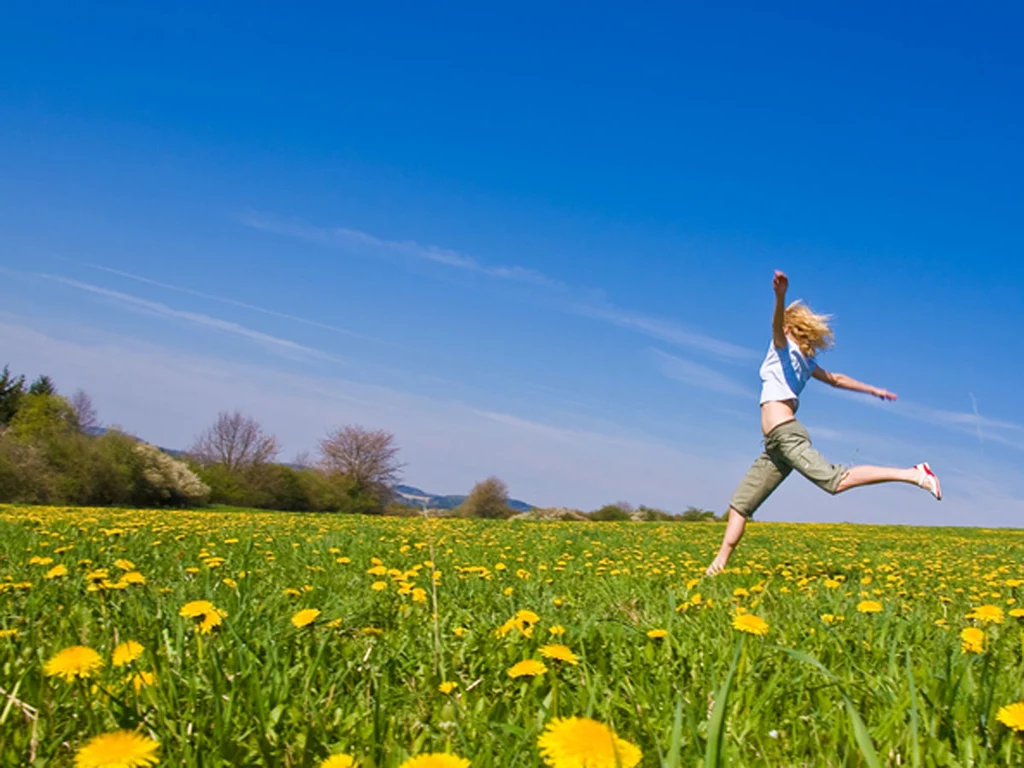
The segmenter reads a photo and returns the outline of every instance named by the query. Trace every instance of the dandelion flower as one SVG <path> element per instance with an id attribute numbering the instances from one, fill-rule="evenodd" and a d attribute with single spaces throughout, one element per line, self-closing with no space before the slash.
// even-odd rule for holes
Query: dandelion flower
<path id="1" fill-rule="evenodd" d="M 998 606 L 989 604 L 976 607 L 967 616 L 967 618 L 978 620 L 984 623 L 991 623 L 1002 624 L 1004 620 L 1004 614 L 1003 609 Z"/>
<path id="2" fill-rule="evenodd" d="M 1009 615 L 1014 618 L 1020 618 L 1024 617 L 1024 608 L 1017 608 L 1009 610 Z"/>
<path id="3" fill-rule="evenodd" d="M 547 672 L 547 668 L 542 662 L 528 659 L 517 663 L 510 668 L 507 673 L 509 677 L 513 678 L 538 676 Z"/>
<path id="4" fill-rule="evenodd" d="M 869 600 L 864 600 L 857 604 L 856 610 L 861 613 L 867 614 L 878 613 L 882 612 L 883 608 L 880 602 Z"/>
<path id="5" fill-rule="evenodd" d="M 87 678 L 93 676 L 104 664 L 103 660 L 95 650 L 86 646 L 71 646 L 61 651 L 47 661 L 44 667 L 44 674 L 48 676 L 58 676 L 70 683 L 76 678 Z"/>
<path id="6" fill-rule="evenodd" d="M 470 764 L 469 760 L 455 755 L 447 754 L 424 754 L 409 759 L 402 763 L 398 768 L 469 768 Z"/>
<path id="7" fill-rule="evenodd" d="M 115 561 L 114 566 L 124 571 L 133 571 L 137 568 L 132 562 L 126 559 L 119 559 Z"/>
<path id="8" fill-rule="evenodd" d="M 1016 732 L 1024 731 L 1024 702 L 1018 702 L 1000 708 L 997 714 L 998 721 Z"/>
<path id="9" fill-rule="evenodd" d="M 317 609 L 305 609 L 299 611 L 292 616 L 290 622 L 297 628 L 302 628 L 310 625 L 320 616 L 321 612 Z"/>
<path id="10" fill-rule="evenodd" d="M 618 737 L 608 726 L 588 718 L 571 717 L 553 719 L 538 740 L 538 748 L 546 764 L 552 768 L 636 768 L 642 757 L 642 752 L 638 747 Z"/>
<path id="11" fill-rule="evenodd" d="M 179 616 L 196 619 L 198 623 L 198 627 L 201 634 L 209 634 L 213 629 L 221 624 L 227 613 L 217 608 L 210 601 L 200 600 L 187 603 L 179 610 Z"/>
<path id="12" fill-rule="evenodd" d="M 62 564 L 58 564 L 46 572 L 43 579 L 52 579 L 65 576 L 68 574 L 68 570 L 66 566 Z"/>
<path id="13" fill-rule="evenodd" d="M 334 754 L 325 759 L 319 764 L 318 768 L 352 768 L 355 764 L 355 760 L 352 756 L 345 754 Z"/>
<path id="14" fill-rule="evenodd" d="M 662 639 L 668 636 L 668 631 L 664 629 L 652 629 L 646 633 L 648 638 L 655 639 Z"/>
<path id="15" fill-rule="evenodd" d="M 573 665 L 578 665 L 578 658 L 567 646 L 560 644 L 551 644 L 540 647 L 539 651 L 543 657 L 556 660 Z"/>
<path id="16" fill-rule="evenodd" d="M 154 685 L 156 681 L 156 677 L 153 673 L 145 671 L 140 671 L 129 678 L 128 683 L 130 681 L 137 695 L 140 692 L 142 688 Z"/>
<path id="17" fill-rule="evenodd" d="M 129 640 L 115 647 L 113 652 L 112 663 L 115 668 L 129 664 L 139 658 L 143 652 L 144 648 L 141 644 L 135 641 Z"/>
<path id="18" fill-rule="evenodd" d="M 94 737 L 78 750 L 74 762 L 75 768 L 137 768 L 154 765 L 158 762 L 157 754 L 158 742 L 138 732 L 123 730 Z"/>
<path id="19" fill-rule="evenodd" d="M 769 630 L 769 625 L 761 618 L 752 614 L 742 614 L 734 617 L 732 624 L 733 628 L 739 631 L 758 636 L 763 636 L 767 634 Z"/>
<path id="20" fill-rule="evenodd" d="M 549 628 L 549 633 L 554 636 L 563 636 L 566 631 L 564 626 L 560 625 L 554 625 Z"/>
<path id="21" fill-rule="evenodd" d="M 438 689 L 442 694 L 449 694 L 458 687 L 458 682 L 445 681 L 439 684 Z"/>
<path id="22" fill-rule="evenodd" d="M 14 629 L 2 629 L 0 632 L 0 639 L 11 638 L 15 638 L 18 634 L 18 630 Z"/>
<path id="23" fill-rule="evenodd" d="M 984 642 L 985 636 L 983 631 L 974 627 L 968 627 L 961 631 L 962 647 L 963 653 L 972 653 L 979 654 L 984 653 Z"/>
<path id="24" fill-rule="evenodd" d="M 141 573 L 137 571 L 133 571 L 122 574 L 121 581 L 128 584 L 146 584 L 146 577 Z"/>
<path id="25" fill-rule="evenodd" d="M 375 591 L 381 591 L 386 590 L 388 586 L 387 582 L 383 581 L 376 581 L 371 584 L 371 589 Z"/>

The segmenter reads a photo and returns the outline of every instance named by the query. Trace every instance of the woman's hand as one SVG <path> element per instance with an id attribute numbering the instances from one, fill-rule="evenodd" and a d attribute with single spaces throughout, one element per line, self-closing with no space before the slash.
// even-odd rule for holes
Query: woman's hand
<path id="1" fill-rule="evenodd" d="M 873 388 L 872 395 L 884 400 L 888 401 L 892 401 L 897 399 L 897 394 L 888 391 L 884 389 L 878 388 Z"/>
<path id="2" fill-rule="evenodd" d="M 777 296 L 784 296 L 788 289 L 788 278 L 785 273 L 779 270 L 775 270 L 773 280 L 773 289 Z"/>

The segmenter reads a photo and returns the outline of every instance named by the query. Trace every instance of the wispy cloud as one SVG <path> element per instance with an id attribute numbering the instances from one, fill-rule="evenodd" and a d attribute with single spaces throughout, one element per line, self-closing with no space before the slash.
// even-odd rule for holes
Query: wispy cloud
<path id="1" fill-rule="evenodd" d="M 90 268 L 152 286 L 252 311 L 274 317 L 326 330 L 351 337 L 374 341 L 379 340 L 353 331 L 336 326 L 255 305 L 249 303 L 156 280 L 128 272 L 96 264 L 87 264 Z"/>
<path id="2" fill-rule="evenodd" d="M 734 360 L 753 360 L 759 356 L 755 351 L 701 333 L 688 330 L 672 322 L 606 304 L 578 303 L 571 306 L 569 311 L 575 314 L 604 321 L 617 326 L 637 331 L 653 338 L 680 346 L 700 350 L 720 358 Z"/>
<path id="3" fill-rule="evenodd" d="M 359 250 L 385 256 L 400 256 L 439 264 L 501 279 L 552 287 L 563 287 L 563 284 L 535 270 L 516 266 L 487 266 L 474 257 L 450 249 L 409 240 L 401 241 L 382 239 L 361 231 L 342 227 L 324 227 L 285 221 L 269 216 L 257 214 L 247 214 L 240 218 L 245 227 L 302 240 L 324 246 Z"/>
<path id="4" fill-rule="evenodd" d="M 237 336 L 253 341 L 279 352 L 337 362 L 346 362 L 344 359 L 298 343 L 252 329 L 234 322 L 199 313 L 175 309 L 164 304 L 128 294 L 56 275 L 46 274 L 37 274 L 38 277 L 112 300 L 126 306 L 160 317 L 182 320 L 192 324 Z"/>
<path id="5" fill-rule="evenodd" d="M 866 405 L 882 408 L 903 417 L 934 426 L 975 436 L 980 436 L 980 430 L 984 427 L 986 440 L 1024 451 L 1024 426 L 1013 422 L 982 416 L 976 410 L 968 411 L 956 411 L 945 409 L 939 409 L 902 399 L 889 403 L 847 391 L 828 388 L 826 391 L 835 396 L 856 401 Z"/>
<path id="6" fill-rule="evenodd" d="M 739 397 L 750 398 L 754 397 L 756 393 L 729 377 L 705 365 L 669 354 L 652 348 L 651 352 L 654 356 L 658 368 L 663 375 L 686 384 L 708 390 Z"/>
<path id="7" fill-rule="evenodd" d="M 631 330 L 661 341 L 701 351 L 722 359 L 739 361 L 757 359 L 757 352 L 682 326 L 671 321 L 615 306 L 593 298 L 594 292 L 553 279 L 535 270 L 517 266 L 489 266 L 474 257 L 447 248 L 410 241 L 398 241 L 383 239 L 362 231 L 341 227 L 324 227 L 282 220 L 272 216 L 251 213 L 240 218 L 247 227 L 316 244 L 386 257 L 402 257 L 431 262 L 492 277 L 559 290 L 559 300 L 552 305 L 559 311 L 600 321 Z"/>

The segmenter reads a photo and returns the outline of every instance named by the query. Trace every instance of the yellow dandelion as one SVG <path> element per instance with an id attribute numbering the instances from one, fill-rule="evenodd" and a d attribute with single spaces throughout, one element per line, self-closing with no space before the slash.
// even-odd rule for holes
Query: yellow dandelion
<path id="1" fill-rule="evenodd" d="M 215 607 L 210 601 L 200 600 L 185 604 L 179 611 L 180 616 L 197 620 L 199 630 L 201 634 L 209 634 L 213 629 L 221 624 L 227 613 Z"/>
<path id="2" fill-rule="evenodd" d="M 387 582 L 383 581 L 376 581 L 371 584 L 371 589 L 375 591 L 381 591 L 386 590 L 388 586 Z"/>
<path id="3" fill-rule="evenodd" d="M 129 584 L 141 585 L 146 583 L 146 579 L 144 575 L 137 571 L 132 571 L 123 574 L 121 578 L 122 582 Z"/>
<path id="4" fill-rule="evenodd" d="M 138 768 L 155 765 L 158 761 L 157 752 L 159 745 L 156 741 L 138 732 L 123 730 L 96 736 L 90 740 L 77 751 L 74 762 L 75 768 Z"/>
<path id="5" fill-rule="evenodd" d="M 18 630 L 14 629 L 2 629 L 0 632 L 0 639 L 13 638 L 18 635 Z"/>
<path id="6" fill-rule="evenodd" d="M 636 768 L 642 757 L 642 751 L 631 743 L 620 738 L 608 726 L 588 718 L 569 717 L 552 719 L 538 740 L 538 748 L 547 766 L 551 768 Z"/>
<path id="7" fill-rule="evenodd" d="M 460 626 L 453 629 L 453 633 L 457 638 L 461 638 L 468 633 L 468 629 Z"/>
<path id="8" fill-rule="evenodd" d="M 233 589 L 237 588 L 237 581 L 230 577 L 227 577 L 222 580 L 225 585 L 230 588 Z"/>
<path id="9" fill-rule="evenodd" d="M 114 566 L 124 571 L 132 571 L 136 570 L 136 566 L 130 561 L 126 559 L 119 559 L 115 561 Z"/>
<path id="10" fill-rule="evenodd" d="M 115 668 L 129 664 L 139 658 L 142 654 L 144 649 L 142 645 L 135 641 L 130 640 L 116 646 L 113 652 L 112 663 Z"/>
<path id="11" fill-rule="evenodd" d="M 508 676 L 513 679 L 521 677 L 531 677 L 541 675 L 548 671 L 547 667 L 541 662 L 529 659 L 518 662 L 507 671 Z"/>
<path id="12" fill-rule="evenodd" d="M 861 613 L 867 614 L 878 613 L 882 612 L 883 606 L 879 602 L 871 600 L 864 600 L 857 604 L 856 610 Z"/>
<path id="13" fill-rule="evenodd" d="M 68 570 L 66 566 L 62 564 L 59 564 L 48 570 L 44 576 L 44 579 L 52 579 L 62 577 L 68 575 Z"/>
<path id="14" fill-rule="evenodd" d="M 326 622 L 325 626 L 331 629 L 335 629 L 341 627 L 343 620 L 342 618 L 337 618 Z"/>
<path id="15" fill-rule="evenodd" d="M 551 644 L 540 647 L 539 653 L 546 658 L 557 660 L 573 665 L 578 665 L 578 658 L 567 646 L 560 644 Z"/>
<path id="16" fill-rule="evenodd" d="M 44 675 L 61 677 L 70 684 L 75 678 L 87 678 L 92 676 L 102 668 L 104 664 L 103 660 L 95 650 L 86 646 L 72 646 L 62 650 L 46 662 L 44 669 Z"/>
<path id="17" fill-rule="evenodd" d="M 412 589 L 412 601 L 421 603 L 427 601 L 427 593 L 425 589 L 416 587 Z"/>
<path id="18" fill-rule="evenodd" d="M 553 636 L 559 637 L 564 635 L 566 631 L 564 626 L 560 625 L 555 625 L 550 627 L 548 631 Z"/>
<path id="19" fill-rule="evenodd" d="M 449 694 L 458 687 L 458 682 L 445 681 L 439 684 L 438 689 L 442 694 Z"/>
<path id="20" fill-rule="evenodd" d="M 1018 702 L 999 708 L 997 715 L 997 721 L 1016 732 L 1020 732 L 1024 731 L 1024 702 Z"/>
<path id="21" fill-rule="evenodd" d="M 974 627 L 968 627 L 961 631 L 962 649 L 963 653 L 971 653 L 980 654 L 985 652 L 984 645 L 985 636 L 983 631 Z"/>
<path id="22" fill-rule="evenodd" d="M 305 609 L 299 611 L 292 616 L 290 622 L 297 628 L 301 628 L 306 627 L 313 623 L 321 613 L 318 609 Z"/>
<path id="23" fill-rule="evenodd" d="M 967 616 L 968 619 L 972 619 L 980 621 L 984 623 L 991 623 L 1002 624 L 1004 620 L 1004 613 L 1002 608 L 998 606 L 988 604 L 975 607 Z"/>
<path id="24" fill-rule="evenodd" d="M 318 768 L 352 768 L 355 764 L 355 760 L 352 756 L 345 754 L 334 754 L 325 759 L 319 764 Z"/>
<path id="25" fill-rule="evenodd" d="M 1024 617 L 1024 608 L 1017 608 L 1009 610 L 1009 616 L 1016 618 L 1020 618 Z"/>
<path id="26" fill-rule="evenodd" d="M 398 768 L 469 768 L 470 764 L 470 760 L 454 755 L 437 753 L 439 754 L 426 754 L 417 756 L 404 761 Z"/>
<path id="27" fill-rule="evenodd" d="M 141 671 L 129 677 L 128 682 L 130 682 L 137 695 L 143 687 L 148 687 L 154 685 L 156 681 L 156 677 L 153 673 L 145 671 Z"/>
<path id="28" fill-rule="evenodd" d="M 752 614 L 742 614 L 734 617 L 732 624 L 733 628 L 742 632 L 758 636 L 763 636 L 767 634 L 769 630 L 769 625 L 761 618 Z"/>
<path id="29" fill-rule="evenodd" d="M 655 639 L 662 639 L 668 636 L 668 631 L 665 629 L 659 629 L 651 629 L 646 633 L 648 638 Z"/>
<path id="30" fill-rule="evenodd" d="M 293 597 L 302 595 L 298 589 L 294 588 L 286 588 L 282 591 L 284 595 Z"/>

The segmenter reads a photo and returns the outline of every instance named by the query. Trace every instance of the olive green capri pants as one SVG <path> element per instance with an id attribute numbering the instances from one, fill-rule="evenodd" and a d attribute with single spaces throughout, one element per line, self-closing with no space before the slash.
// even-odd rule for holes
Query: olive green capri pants
<path id="1" fill-rule="evenodd" d="M 776 426 L 764 438 L 765 450 L 755 461 L 737 488 L 729 504 L 748 519 L 794 469 L 830 494 L 836 494 L 839 483 L 846 471 L 845 467 L 827 462 L 821 454 L 813 448 L 808 431 L 795 419 Z"/>

